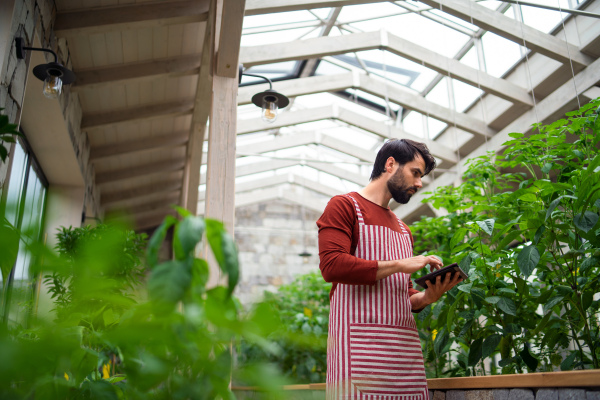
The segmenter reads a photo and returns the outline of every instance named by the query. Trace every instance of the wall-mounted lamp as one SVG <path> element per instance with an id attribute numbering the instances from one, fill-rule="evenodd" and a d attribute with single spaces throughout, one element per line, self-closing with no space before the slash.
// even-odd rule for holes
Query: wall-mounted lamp
<path id="1" fill-rule="evenodd" d="M 54 62 L 38 65 L 33 69 L 33 73 L 36 77 L 44 82 L 43 89 L 43 94 L 48 98 L 53 99 L 57 99 L 61 93 L 63 84 L 67 85 L 73 83 L 75 79 L 75 74 L 57 61 L 57 54 L 53 51 L 48 49 L 29 47 L 24 46 L 25 43 L 23 38 L 17 37 L 15 39 L 16 55 L 18 59 L 25 59 L 26 55 L 25 50 L 41 51 L 51 53 L 54 57 Z"/>
<path id="2" fill-rule="evenodd" d="M 268 90 L 256 94 L 252 97 L 252 101 L 254 104 L 262 109 L 261 116 L 265 122 L 272 123 L 276 120 L 278 113 L 278 109 L 286 107 L 289 103 L 288 97 L 272 89 L 272 83 L 270 79 L 264 76 L 243 72 L 243 66 L 239 64 L 239 82 L 241 82 L 242 75 L 257 77 L 266 80 L 270 86 Z"/>

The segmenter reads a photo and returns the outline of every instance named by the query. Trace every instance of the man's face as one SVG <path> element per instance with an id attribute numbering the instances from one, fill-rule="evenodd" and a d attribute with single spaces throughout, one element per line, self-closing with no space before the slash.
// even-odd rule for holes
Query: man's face
<path id="1" fill-rule="evenodd" d="M 402 166 L 398 166 L 396 172 L 391 176 L 387 182 L 388 189 L 395 201 L 401 204 L 406 204 L 422 185 L 421 178 L 425 170 L 425 163 L 421 156 L 417 156 L 414 160 Z"/>

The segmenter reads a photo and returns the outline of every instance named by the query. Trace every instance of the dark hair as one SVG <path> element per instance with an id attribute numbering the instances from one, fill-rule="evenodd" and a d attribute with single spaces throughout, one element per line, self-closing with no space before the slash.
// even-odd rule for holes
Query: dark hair
<path id="1" fill-rule="evenodd" d="M 374 180 L 381 176 L 385 171 L 385 164 L 388 158 L 392 157 L 402 166 L 409 162 L 413 161 L 419 154 L 425 162 L 425 170 L 424 175 L 426 175 L 432 171 L 436 166 L 435 158 L 431 155 L 426 145 L 422 143 L 407 139 L 393 139 L 386 142 L 379 151 L 376 157 L 370 180 Z"/>

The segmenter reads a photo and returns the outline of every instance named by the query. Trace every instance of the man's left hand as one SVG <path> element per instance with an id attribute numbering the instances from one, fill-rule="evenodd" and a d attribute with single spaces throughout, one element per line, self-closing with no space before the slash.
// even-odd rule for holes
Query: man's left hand
<path id="1" fill-rule="evenodd" d="M 441 276 L 437 276 L 435 285 L 428 281 L 426 282 L 427 286 L 426 290 L 413 295 L 410 297 L 411 305 L 413 310 L 420 310 L 430 304 L 435 302 L 446 292 L 450 290 L 455 286 L 462 281 L 462 279 L 459 274 L 455 274 L 451 280 L 451 272 L 447 273 L 443 282 L 441 280 Z"/>
<path id="2" fill-rule="evenodd" d="M 426 281 L 427 287 L 424 293 L 424 298 L 423 300 L 429 304 L 436 302 L 446 292 L 450 290 L 455 286 L 462 281 L 461 277 L 457 272 L 451 280 L 451 274 L 452 273 L 448 272 L 445 277 L 444 281 L 441 281 L 441 276 L 437 276 L 435 285 L 428 281 Z"/>

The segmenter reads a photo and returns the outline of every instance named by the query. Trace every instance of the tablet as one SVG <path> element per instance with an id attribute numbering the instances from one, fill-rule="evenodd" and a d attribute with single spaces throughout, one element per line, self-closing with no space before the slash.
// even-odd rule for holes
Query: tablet
<path id="1" fill-rule="evenodd" d="M 453 278 L 454 274 L 459 273 L 464 282 L 469 276 L 459 267 L 457 263 L 452 263 L 452 264 L 430 273 L 422 277 L 415 279 L 415 283 L 423 288 L 427 288 L 426 281 L 429 281 L 433 284 L 435 284 L 437 276 L 440 275 L 442 276 L 441 281 L 443 282 L 445 278 L 446 273 L 451 272 L 451 278 Z"/>

